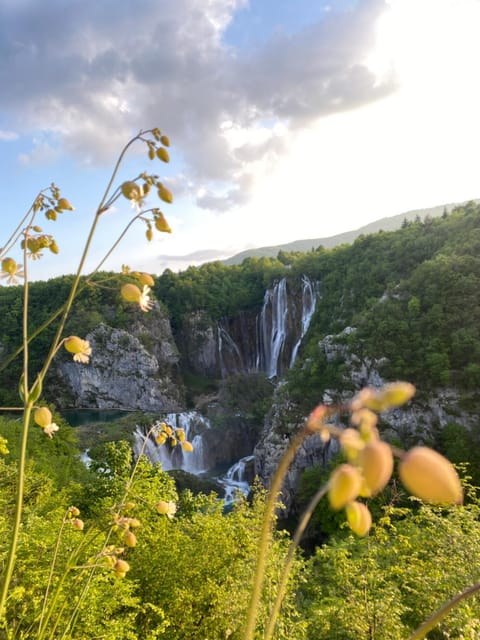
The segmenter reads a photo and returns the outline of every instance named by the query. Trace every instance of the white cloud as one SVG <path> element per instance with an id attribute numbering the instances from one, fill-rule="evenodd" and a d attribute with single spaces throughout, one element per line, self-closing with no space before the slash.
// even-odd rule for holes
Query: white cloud
<path id="1" fill-rule="evenodd" d="M 296 131 L 325 114 L 345 111 L 376 100 L 393 89 L 392 77 L 381 83 L 364 62 L 374 42 L 374 23 L 385 7 L 382 0 L 362 0 L 356 10 L 326 14 L 322 21 L 292 35 L 276 33 L 264 46 L 245 55 L 223 41 L 225 29 L 246 0 L 177 0 L 173 3 L 144 0 L 132 4 L 106 0 L 94 4 L 73 0 L 67 13 L 60 0 L 39 4 L 32 0 L 17 4 L 0 5 L 3 55 L 0 59 L 0 83 L 10 88 L 3 101 L 3 108 L 26 128 L 42 129 L 58 136 L 65 150 L 88 162 L 110 157 L 132 133 L 143 127 L 158 125 L 168 131 L 185 160 L 185 170 L 196 187 L 207 183 L 209 195 L 198 202 L 201 206 L 226 210 L 247 200 L 254 183 L 252 176 L 262 161 L 272 164 L 287 151 L 280 136 L 272 133 L 261 141 L 252 136 L 240 146 L 226 136 L 222 124 L 229 120 L 238 130 L 258 132 L 268 120 L 287 131 Z M 213 181 L 226 185 L 216 192 Z"/>

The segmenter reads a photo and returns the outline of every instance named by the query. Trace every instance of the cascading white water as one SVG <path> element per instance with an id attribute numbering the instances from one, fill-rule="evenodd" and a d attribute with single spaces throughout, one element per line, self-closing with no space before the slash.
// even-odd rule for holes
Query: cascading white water
<path id="1" fill-rule="evenodd" d="M 292 367 L 296 359 L 301 342 L 307 331 L 316 307 L 316 303 L 318 294 L 317 288 L 307 276 L 303 275 L 302 278 L 302 306 L 301 333 L 299 338 L 293 348 L 289 366 Z"/>
<path id="2" fill-rule="evenodd" d="M 219 325 L 218 328 L 218 349 L 220 368 L 222 377 L 226 376 L 229 370 L 224 360 L 224 350 L 228 350 L 234 359 L 238 361 L 238 368 L 240 371 L 242 360 L 240 350 L 233 339 L 228 332 L 223 326 Z"/>
<path id="3" fill-rule="evenodd" d="M 192 437 L 192 427 L 206 429 L 210 428 L 210 421 L 196 412 L 168 413 L 163 419 L 167 424 L 175 428 L 181 428 L 185 431 L 186 439 L 192 442 L 193 452 L 184 452 L 180 445 L 171 447 L 168 443 L 160 446 L 151 438 L 145 443 L 146 435 L 142 429 L 137 427 L 134 433 L 134 451 L 137 456 L 145 442 L 144 453 L 151 461 L 160 463 L 165 471 L 176 469 L 181 469 L 190 473 L 198 474 L 208 470 L 205 461 L 205 453 L 201 434 L 197 434 Z"/>
<path id="4" fill-rule="evenodd" d="M 287 333 L 288 302 L 287 293 L 287 281 L 284 277 L 273 288 L 266 291 L 263 308 L 259 317 L 260 326 L 259 337 L 260 335 L 259 354 L 259 369 L 262 370 L 271 378 L 275 377 L 278 373 L 279 359 L 283 350 Z"/>
<path id="5" fill-rule="evenodd" d="M 258 348 L 257 369 L 266 373 L 270 379 L 279 375 L 282 356 L 285 349 L 289 332 L 295 331 L 294 324 L 298 327 L 297 331 L 299 336 L 292 350 L 289 361 L 289 367 L 293 366 L 302 340 L 306 333 L 315 310 L 318 293 L 315 285 L 305 274 L 302 278 L 301 320 L 299 327 L 298 322 L 294 322 L 295 310 L 289 299 L 287 288 L 287 279 L 283 278 L 273 288 L 266 291 L 262 311 L 258 317 L 257 340 Z"/>
<path id="6" fill-rule="evenodd" d="M 248 465 L 251 465 L 254 459 L 253 455 L 242 458 L 229 468 L 225 476 L 219 478 L 219 482 L 223 485 L 225 492 L 224 503 L 229 504 L 234 503 L 236 492 L 241 491 L 244 495 L 248 495 L 250 488 L 250 484 L 247 479 L 246 470 Z"/>

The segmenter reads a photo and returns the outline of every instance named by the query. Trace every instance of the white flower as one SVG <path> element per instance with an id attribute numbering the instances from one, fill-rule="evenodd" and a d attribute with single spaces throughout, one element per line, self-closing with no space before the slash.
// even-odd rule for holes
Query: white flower
<path id="1" fill-rule="evenodd" d="M 52 438 L 54 433 L 59 430 L 59 428 L 55 423 L 51 423 L 45 427 L 43 427 L 43 432 L 50 438 Z"/>
<path id="2" fill-rule="evenodd" d="M 82 339 L 77 336 L 71 336 L 66 338 L 64 344 L 66 350 L 73 354 L 73 360 L 77 362 L 88 363 L 92 350 L 88 341 Z"/>
<path id="3" fill-rule="evenodd" d="M 154 304 L 149 295 L 151 289 L 148 285 L 144 285 L 138 303 L 142 311 L 147 312 L 152 308 Z"/>

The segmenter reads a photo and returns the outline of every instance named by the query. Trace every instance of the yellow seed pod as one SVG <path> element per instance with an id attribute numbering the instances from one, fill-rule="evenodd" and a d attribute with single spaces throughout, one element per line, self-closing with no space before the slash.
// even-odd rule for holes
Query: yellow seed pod
<path id="1" fill-rule="evenodd" d="M 127 283 L 121 287 L 121 295 L 123 299 L 129 302 L 138 302 L 142 296 L 140 289 L 135 285 L 131 283 Z"/>
<path id="2" fill-rule="evenodd" d="M 34 415 L 34 420 L 36 424 L 43 428 L 48 427 L 52 422 L 52 415 L 50 410 L 46 407 L 42 407 L 35 410 Z"/>
<path id="3" fill-rule="evenodd" d="M 356 534 L 360 536 L 365 536 L 369 531 L 371 527 L 372 521 L 371 515 L 368 508 L 365 504 L 355 501 L 346 505 L 345 510 L 348 524 L 351 530 Z"/>
<path id="4" fill-rule="evenodd" d="M 155 152 L 153 148 L 154 147 L 149 147 L 148 156 L 150 160 L 153 160 L 155 157 Z"/>
<path id="5" fill-rule="evenodd" d="M 181 443 L 185 442 L 186 438 L 186 435 L 184 429 L 181 428 L 176 430 L 176 436 L 179 442 Z"/>
<path id="6" fill-rule="evenodd" d="M 139 273 L 139 274 L 135 276 L 139 282 L 143 285 L 146 285 L 150 287 L 154 286 L 155 282 L 153 278 L 150 274 L 146 273 Z"/>
<path id="7" fill-rule="evenodd" d="M 122 573 L 124 574 L 130 570 L 130 567 L 127 561 L 121 559 L 117 559 L 114 566 L 114 570 L 117 574 L 117 572 Z"/>
<path id="8" fill-rule="evenodd" d="M 162 232 L 169 233 L 173 232 L 163 214 L 164 213 L 159 213 L 155 220 L 155 226 L 157 230 Z"/>
<path id="9" fill-rule="evenodd" d="M 166 135 L 162 135 L 160 138 L 160 142 L 165 146 L 168 147 L 170 146 L 170 142 L 168 137 Z"/>
<path id="10" fill-rule="evenodd" d="M 395 382 L 384 386 L 379 392 L 378 400 L 385 409 L 389 409 L 398 407 L 406 403 L 414 396 L 416 390 L 413 384 L 405 382 Z"/>
<path id="11" fill-rule="evenodd" d="M 61 210 L 74 210 L 73 206 L 70 203 L 66 198 L 60 198 L 57 202 L 57 208 Z"/>
<path id="12" fill-rule="evenodd" d="M 71 520 L 71 524 L 74 529 L 81 531 L 84 529 L 84 521 L 78 518 L 75 518 Z"/>
<path id="13" fill-rule="evenodd" d="M 53 209 L 48 209 L 45 213 L 46 218 L 50 220 L 55 221 L 57 218 L 57 212 Z"/>
<path id="14" fill-rule="evenodd" d="M 399 474 L 402 482 L 409 492 L 427 502 L 438 504 L 461 504 L 463 500 L 463 492 L 458 475 L 452 464 L 439 453 L 427 447 L 419 446 L 407 452 L 401 461 L 399 467 Z"/>
<path id="15" fill-rule="evenodd" d="M 342 433 L 339 438 L 340 444 L 348 460 L 352 462 L 356 460 L 358 456 L 360 451 L 364 448 L 365 444 L 357 430 L 350 428 L 346 428 Z"/>
<path id="16" fill-rule="evenodd" d="M 162 200 L 168 203 L 172 203 L 173 201 L 173 196 L 170 190 L 165 187 L 161 184 L 160 184 L 158 188 L 158 194 L 161 200 Z"/>
<path id="17" fill-rule="evenodd" d="M 334 470 L 329 481 L 328 496 L 331 507 L 335 510 L 339 510 L 352 501 L 358 496 L 362 485 L 362 478 L 359 470 L 349 464 L 342 464 Z"/>
<path id="18" fill-rule="evenodd" d="M 77 336 L 71 336 L 66 338 L 64 342 L 64 346 L 67 351 L 74 354 L 82 353 L 85 349 L 85 340 L 83 340 Z"/>
<path id="19" fill-rule="evenodd" d="M 351 423 L 357 427 L 361 437 L 366 443 L 380 439 L 376 426 L 378 422 L 378 417 L 374 412 L 365 408 L 352 412 L 351 419 Z"/>
<path id="20" fill-rule="evenodd" d="M 137 543 L 137 539 L 134 533 L 130 531 L 128 531 L 125 535 L 123 540 L 124 540 L 125 545 L 129 547 L 135 547 Z"/>
<path id="21" fill-rule="evenodd" d="M 164 162 L 168 163 L 170 159 L 168 151 L 163 147 L 159 147 L 156 152 L 157 157 Z"/>
<path id="22" fill-rule="evenodd" d="M 49 246 L 50 251 L 55 254 L 58 254 L 59 252 L 59 248 L 55 240 L 52 240 Z"/>
<path id="23" fill-rule="evenodd" d="M 149 183 L 148 182 L 144 182 L 141 188 L 144 196 L 148 195 L 148 194 L 150 191 L 151 187 Z"/>
<path id="24" fill-rule="evenodd" d="M 2 270 L 4 273 L 8 273 L 9 275 L 13 275 L 17 272 L 18 266 L 15 260 L 11 258 L 7 257 L 2 260 L 1 266 Z"/>
<path id="25" fill-rule="evenodd" d="M 364 485 L 362 488 L 362 495 L 367 496 L 372 496 L 377 494 L 386 486 L 389 481 L 393 471 L 393 455 L 390 446 L 384 442 L 379 440 L 367 444 L 359 454 L 357 462 L 364 478 Z"/>
<path id="26" fill-rule="evenodd" d="M 167 440 L 167 436 L 165 433 L 161 433 L 155 437 L 156 442 L 159 446 L 163 445 L 166 441 Z"/>
<path id="27" fill-rule="evenodd" d="M 134 200 L 140 199 L 142 195 L 140 187 L 133 181 L 125 181 L 121 186 L 121 192 L 127 199 Z"/>
<path id="28" fill-rule="evenodd" d="M 150 241 L 153 239 L 153 231 L 151 227 L 149 227 L 148 229 L 147 227 L 146 236 L 147 240 Z"/>
<path id="29" fill-rule="evenodd" d="M 186 452 L 193 452 L 194 448 L 191 442 L 185 440 L 181 445 L 183 450 Z"/>

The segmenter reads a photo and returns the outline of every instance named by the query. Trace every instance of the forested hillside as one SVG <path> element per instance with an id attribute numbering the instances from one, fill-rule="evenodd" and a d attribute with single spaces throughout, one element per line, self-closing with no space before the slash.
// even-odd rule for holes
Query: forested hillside
<path id="1" fill-rule="evenodd" d="M 359 237 L 352 245 L 344 245 L 328 250 L 321 247 L 306 253 L 279 253 L 277 258 L 248 258 L 241 265 L 226 266 L 217 261 L 176 274 L 167 269 L 156 281 L 154 291 L 157 299 L 168 314 L 175 334 L 189 313 L 203 311 L 212 321 L 234 316 L 243 311 L 260 309 L 266 288 L 283 277 L 292 278 L 305 274 L 319 284 L 320 299 L 302 349 L 303 358 L 316 357 L 316 344 L 327 335 L 340 333 L 347 327 L 356 327 L 357 331 L 348 338 L 350 348 L 376 359 L 384 359 L 385 377 L 408 379 L 426 389 L 439 385 L 453 384 L 463 389 L 474 390 L 480 382 L 480 206 L 471 203 L 439 218 L 406 222 L 400 230 Z M 102 322 L 123 329 L 133 322 L 133 312 L 117 293 L 122 276 L 112 274 L 100 274 L 84 288 L 76 303 L 66 332 L 84 334 Z M 1 287 L 0 292 L 0 342 L 3 358 L 8 357 L 19 345 L 22 306 L 21 287 Z M 55 310 L 61 306 L 71 279 L 66 277 L 31 284 L 31 333 Z M 321 385 L 325 373 L 318 362 L 313 362 L 297 382 L 308 387 Z M 33 368 L 42 355 L 54 324 L 32 344 L 31 363 Z M 2 371 L 1 390 L 4 395 L 15 378 L 13 365 L 9 365 L 8 371 Z"/>

